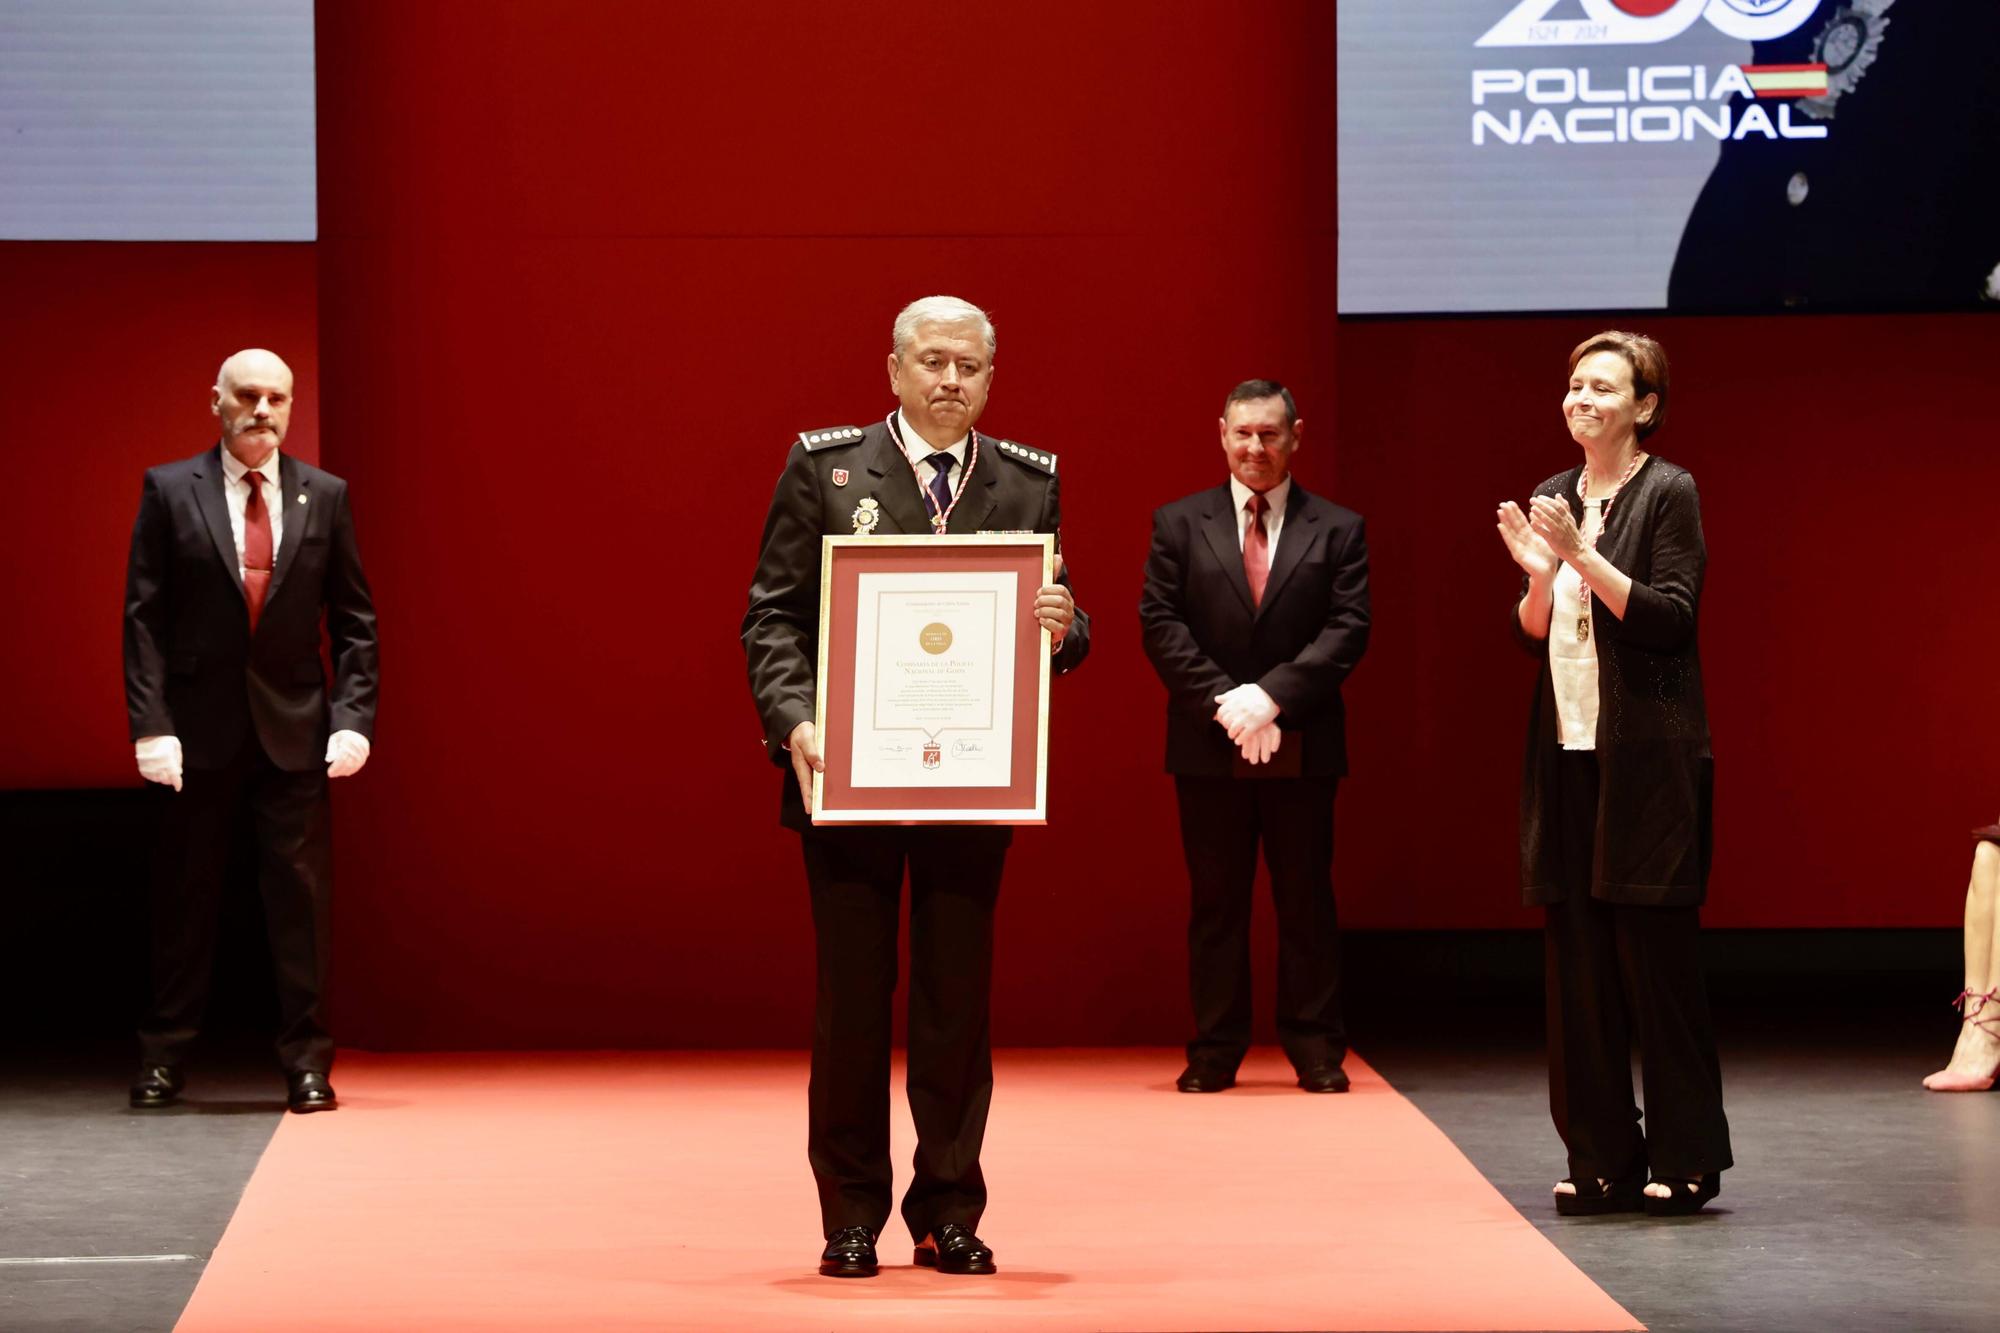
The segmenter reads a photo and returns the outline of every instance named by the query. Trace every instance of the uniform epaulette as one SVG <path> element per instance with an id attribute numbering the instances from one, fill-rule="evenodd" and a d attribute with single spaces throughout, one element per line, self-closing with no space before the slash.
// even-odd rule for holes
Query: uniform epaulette
<path id="1" fill-rule="evenodd" d="M 863 437 L 863 429 L 852 426 L 838 426 L 799 433 L 798 441 L 810 452 L 823 449 L 831 446 L 857 443 Z"/>
<path id="2" fill-rule="evenodd" d="M 991 442 L 1002 456 L 1049 475 L 1054 475 L 1056 470 L 1056 456 L 1048 452 L 1035 449 L 1005 439 L 991 438 Z"/>

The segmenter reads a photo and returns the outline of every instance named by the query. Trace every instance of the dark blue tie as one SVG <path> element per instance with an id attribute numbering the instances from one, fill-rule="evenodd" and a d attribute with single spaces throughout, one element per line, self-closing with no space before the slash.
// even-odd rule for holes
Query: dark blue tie
<path id="1" fill-rule="evenodd" d="M 948 451 L 937 450 L 924 460 L 936 470 L 927 488 L 934 504 L 934 516 L 944 516 L 950 508 L 952 497 L 949 474 L 955 460 Z"/>

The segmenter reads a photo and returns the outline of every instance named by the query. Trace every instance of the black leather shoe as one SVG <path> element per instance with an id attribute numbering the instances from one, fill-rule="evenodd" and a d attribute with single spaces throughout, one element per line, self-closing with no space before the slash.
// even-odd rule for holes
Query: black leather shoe
<path id="1" fill-rule="evenodd" d="M 936 1268 L 940 1273 L 962 1275 L 989 1275 L 997 1272 L 992 1251 L 967 1227 L 958 1223 L 947 1222 L 941 1224 L 916 1247 L 912 1261 L 919 1266 Z"/>
<path id="2" fill-rule="evenodd" d="M 317 1072 L 297 1072 L 288 1074 L 288 1107 L 292 1112 L 301 1113 L 337 1109 L 337 1098 L 326 1074 Z"/>
<path id="3" fill-rule="evenodd" d="M 1211 1093 L 1223 1091 L 1233 1087 L 1236 1081 L 1234 1070 L 1223 1066 L 1192 1061 L 1176 1080 L 1176 1088 L 1183 1093 Z"/>
<path id="4" fill-rule="evenodd" d="M 849 1226 L 835 1231 L 828 1241 L 820 1259 L 819 1273 L 825 1276 L 845 1278 L 874 1277 L 878 1272 L 878 1261 L 872 1233 L 864 1226 Z"/>
<path id="5" fill-rule="evenodd" d="M 1346 1093 L 1350 1087 L 1350 1078 L 1338 1063 L 1317 1062 L 1298 1071 L 1298 1084 L 1303 1090 L 1316 1093 Z"/>
<path id="6" fill-rule="evenodd" d="M 178 1067 L 167 1065 L 144 1065 L 129 1091 L 130 1105 L 135 1108 L 152 1109 L 168 1106 L 178 1101 L 185 1082 L 183 1073 Z"/>

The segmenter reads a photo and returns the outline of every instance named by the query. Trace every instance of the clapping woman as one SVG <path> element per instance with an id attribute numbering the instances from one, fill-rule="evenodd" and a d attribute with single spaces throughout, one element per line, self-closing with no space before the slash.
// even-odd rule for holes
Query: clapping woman
<path id="1" fill-rule="evenodd" d="M 1720 1173 L 1733 1164 L 1711 1024 L 1695 937 L 1710 863 L 1712 764 L 1696 634 L 1705 555 L 1697 492 L 1691 474 L 1644 448 L 1666 419 L 1668 372 L 1664 348 L 1648 337 L 1612 331 L 1587 339 L 1571 353 L 1563 416 L 1580 461 L 1537 487 L 1526 510 L 1509 500 L 1496 513 L 1499 535 L 1526 576 L 1513 616 L 1517 638 L 1540 661 L 1524 764 L 1520 838 L 1524 899 L 1546 909 L 1545 953 L 1551 1111 L 1568 1153 L 1569 1177 L 1556 1186 L 1557 1211 L 1569 1215 L 1645 1210 L 1655 1214 L 1695 1213 L 1718 1193 Z M 1629 1057 L 1636 1037 L 1643 1068 L 1644 1131 L 1632 1095 Z"/>

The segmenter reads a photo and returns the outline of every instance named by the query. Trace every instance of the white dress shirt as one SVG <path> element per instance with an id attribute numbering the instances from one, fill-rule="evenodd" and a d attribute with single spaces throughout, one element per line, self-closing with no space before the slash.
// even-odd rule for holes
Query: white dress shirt
<path id="1" fill-rule="evenodd" d="M 1564 750 L 1593 751 L 1599 708 L 1599 662 L 1595 646 L 1596 632 L 1579 641 L 1575 630 L 1583 610 L 1581 577 L 1566 560 L 1559 565 L 1553 591 L 1553 609 L 1549 635 L 1549 651 L 1553 690 L 1556 704 L 1559 743 Z M 1602 530 L 1604 499 L 1587 498 L 1582 531 L 1587 542 Z"/>
<path id="2" fill-rule="evenodd" d="M 250 488 L 246 476 L 249 470 L 225 446 L 221 451 L 225 482 L 225 489 L 240 578 L 243 572 L 245 533 L 245 514 Z M 280 486 L 279 450 L 274 448 L 263 464 L 255 470 L 263 477 L 262 494 L 269 515 L 273 546 L 273 567 L 282 539 L 286 508 Z"/>
<path id="3" fill-rule="evenodd" d="M 1277 485 L 1262 493 L 1268 506 L 1264 518 L 1268 541 L 1267 551 L 1275 554 L 1291 485 L 1289 474 Z M 1243 549 L 1250 517 L 1246 507 L 1251 496 L 1257 493 L 1232 476 L 1230 484 L 1235 504 L 1239 550 Z"/>
<path id="4" fill-rule="evenodd" d="M 953 493 L 957 493 L 963 474 L 969 443 L 969 433 L 942 451 L 938 451 L 914 429 L 904 413 L 899 409 L 896 416 L 901 441 L 919 480 L 920 489 L 928 491 L 935 471 L 925 460 L 936 452 L 949 453 L 954 463 L 947 469 L 948 483 Z M 929 502 L 926 500 L 926 518 L 930 516 Z"/>

